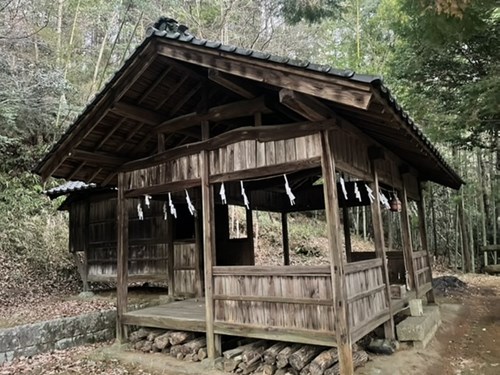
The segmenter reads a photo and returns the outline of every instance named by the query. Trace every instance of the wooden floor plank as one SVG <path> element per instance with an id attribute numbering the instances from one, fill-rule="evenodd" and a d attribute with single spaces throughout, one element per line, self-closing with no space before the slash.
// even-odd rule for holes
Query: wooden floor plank
<path id="1" fill-rule="evenodd" d="M 204 299 L 188 299 L 190 300 L 178 301 L 163 305 L 155 306 L 128 312 L 124 316 L 124 323 L 130 325 L 135 325 L 149 327 L 169 329 L 174 329 L 198 332 L 206 332 Z"/>

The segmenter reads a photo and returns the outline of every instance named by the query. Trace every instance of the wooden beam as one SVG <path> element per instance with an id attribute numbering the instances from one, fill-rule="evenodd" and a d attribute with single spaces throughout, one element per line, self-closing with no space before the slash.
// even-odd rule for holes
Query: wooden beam
<path id="1" fill-rule="evenodd" d="M 80 163 L 80 165 L 69 174 L 66 178 L 68 181 L 72 180 L 81 170 L 86 164 L 85 160 L 84 162 Z"/>
<path id="2" fill-rule="evenodd" d="M 378 173 L 376 163 L 373 159 L 371 162 L 371 166 L 373 177 L 373 181 L 372 188 L 375 199 L 371 206 L 372 218 L 374 233 L 375 251 L 376 257 L 382 259 L 382 275 L 385 286 L 385 296 L 389 305 L 390 318 L 384 325 L 384 331 L 386 339 L 395 339 L 395 330 L 390 288 L 390 284 L 387 265 L 384 239 L 382 215 L 379 191 L 380 191 Z"/>
<path id="3" fill-rule="evenodd" d="M 172 66 L 168 66 L 160 75 L 159 77 L 155 78 L 153 84 L 151 84 L 143 94 L 142 94 L 137 103 L 140 104 L 161 84 L 168 74 L 173 68 Z"/>
<path id="4" fill-rule="evenodd" d="M 194 187 L 200 186 L 200 179 L 193 179 L 189 180 L 184 180 L 176 181 L 160 185 L 155 185 L 142 188 L 130 189 L 125 192 L 125 197 L 130 198 L 142 196 L 146 194 L 150 195 L 154 195 L 169 192 L 175 192 L 180 191 Z"/>
<path id="5" fill-rule="evenodd" d="M 120 166 L 129 160 L 127 159 L 109 154 L 106 153 L 85 151 L 83 150 L 75 149 L 70 155 L 75 159 L 84 161 L 88 163 L 95 163 L 98 165 L 103 165 L 115 167 Z"/>
<path id="6" fill-rule="evenodd" d="M 93 106 L 88 106 L 86 111 L 77 119 L 75 128 L 54 151 L 52 155 L 43 166 L 42 165 L 39 171 L 43 180 L 45 180 L 55 172 L 71 153 L 72 149 L 76 148 L 93 130 L 108 113 L 110 107 L 116 102 L 120 100 L 142 75 L 146 71 L 157 56 L 155 49 L 148 45 L 143 50 L 133 61 L 133 62 L 121 76 L 116 81 L 106 86 L 107 94 L 93 103 Z M 89 114 L 92 110 L 93 115 Z"/>
<path id="7" fill-rule="evenodd" d="M 282 212 L 281 214 L 282 228 L 282 233 L 283 255 L 283 261 L 285 266 L 289 266 L 290 264 L 289 247 L 289 243 L 288 222 L 288 216 L 286 212 Z"/>
<path id="8" fill-rule="evenodd" d="M 320 157 L 311 157 L 313 158 L 278 164 L 267 166 L 248 169 L 220 174 L 215 174 L 211 176 L 211 183 L 217 183 L 231 181 L 235 181 L 256 178 L 261 178 L 267 176 L 273 176 L 280 174 L 290 173 L 299 170 L 316 168 L 320 166 Z"/>
<path id="9" fill-rule="evenodd" d="M 156 110 L 160 109 L 178 90 L 187 80 L 189 76 L 188 75 L 184 75 L 173 87 L 169 88 L 168 92 L 156 106 L 155 109 Z"/>
<path id="10" fill-rule="evenodd" d="M 125 177 L 124 173 L 119 173 L 118 178 L 117 212 L 117 335 L 116 335 L 118 342 L 123 343 L 127 340 L 127 328 L 123 323 L 123 317 L 127 310 L 128 278 L 128 212 L 126 202 L 124 195 L 125 181 Z"/>
<path id="11" fill-rule="evenodd" d="M 169 115 L 174 115 L 189 101 L 190 101 L 193 96 L 199 91 L 202 86 L 202 83 L 198 83 L 192 87 L 188 92 L 181 96 L 177 102 L 174 106 L 169 112 Z"/>
<path id="12" fill-rule="evenodd" d="M 240 78 L 230 75 L 214 69 L 208 69 L 208 78 L 212 81 L 225 88 L 230 91 L 231 91 L 244 98 L 249 99 L 256 97 L 256 91 L 248 87 L 249 85 L 242 82 Z"/>
<path id="13" fill-rule="evenodd" d="M 139 122 L 143 122 L 150 125 L 157 125 L 165 120 L 165 116 L 159 113 L 142 107 L 127 103 L 123 102 L 114 103 L 110 109 L 113 113 Z"/>
<path id="14" fill-rule="evenodd" d="M 261 142 L 267 142 L 279 139 L 283 140 L 312 134 L 318 131 L 326 129 L 334 129 L 336 126 L 336 121 L 332 119 L 315 123 L 307 122 L 289 124 L 261 126 L 257 127 L 252 126 L 248 127 L 243 127 L 231 130 L 220 135 L 203 141 L 182 145 L 166 151 L 160 154 L 156 154 L 146 158 L 129 162 L 124 165 L 120 170 L 126 171 L 139 169 L 148 167 L 180 157 L 200 152 L 202 150 L 211 150 L 222 147 L 229 144 L 245 140 L 255 140 Z"/>
<path id="15" fill-rule="evenodd" d="M 334 115 L 332 110 L 318 100 L 310 96 L 306 95 L 287 89 L 282 89 L 279 93 L 279 99 L 282 104 L 309 120 L 314 121 L 321 121 L 330 118 Z"/>
<path id="16" fill-rule="evenodd" d="M 337 187 L 335 175 L 335 165 L 331 139 L 332 133 L 327 131 L 321 131 L 321 142 L 322 148 L 321 161 L 324 184 L 324 190 L 325 208 L 327 219 L 327 231 L 329 242 L 329 248 L 330 266 L 333 297 L 334 302 L 333 307 L 335 323 L 335 334 L 339 352 L 340 372 L 345 375 L 354 375 L 351 336 L 349 322 L 347 316 L 347 299 L 346 278 L 344 268 L 344 262 L 342 258 L 342 246 L 339 235 L 340 227 L 340 223 L 337 192 Z"/>
<path id="17" fill-rule="evenodd" d="M 269 62 L 227 54 L 217 50 L 206 50 L 200 51 L 197 47 L 175 42 L 169 40 L 167 43 L 160 42 L 158 49 L 158 54 L 183 61 L 189 61 L 194 64 L 218 70 L 227 73 L 260 82 L 264 82 L 268 84 L 297 91 L 329 100 L 364 109 L 368 108 L 372 94 L 369 90 L 371 85 L 358 83 L 351 80 L 295 68 L 284 64 L 270 64 Z"/>
<path id="18" fill-rule="evenodd" d="M 216 346 L 216 341 L 214 330 L 214 311 L 213 288 L 213 267 L 216 258 L 215 249 L 215 224 L 213 186 L 210 185 L 209 178 L 210 171 L 208 151 L 201 151 L 200 155 L 201 179 L 203 227 L 203 239 L 205 274 L 205 308 L 206 326 L 207 348 L 208 358 L 213 360 L 220 355 Z"/>
<path id="19" fill-rule="evenodd" d="M 155 131 L 158 132 L 175 132 L 182 129 L 197 125 L 202 121 L 209 121 L 216 122 L 241 117 L 252 116 L 256 113 L 261 112 L 269 112 L 265 105 L 264 97 L 254 99 L 235 102 L 215 107 L 210 108 L 206 113 L 202 114 L 194 112 L 189 114 L 183 115 L 176 118 L 165 121 L 156 126 Z"/>

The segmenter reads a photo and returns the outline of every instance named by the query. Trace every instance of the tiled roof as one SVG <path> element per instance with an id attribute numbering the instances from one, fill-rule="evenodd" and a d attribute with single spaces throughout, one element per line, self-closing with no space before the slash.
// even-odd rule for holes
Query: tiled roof
<path id="1" fill-rule="evenodd" d="M 424 134 L 407 112 L 405 112 L 390 91 L 388 87 L 384 85 L 381 77 L 372 75 L 357 74 L 351 70 L 340 70 L 327 65 L 316 64 L 306 60 L 297 60 L 262 52 L 229 45 L 225 45 L 220 42 L 215 42 L 197 38 L 190 34 L 187 27 L 183 25 L 179 25 L 175 20 L 168 18 L 160 18 L 155 24 L 146 31 L 147 37 L 155 36 L 187 43 L 211 49 L 217 49 L 224 52 L 253 58 L 291 66 L 336 76 L 358 82 L 370 84 L 377 90 L 386 103 L 392 107 L 403 122 L 406 123 L 411 132 L 423 143 L 428 147 L 430 151 L 457 181 L 459 185 L 464 183 L 460 176 L 457 175 L 438 150 Z"/>
<path id="2" fill-rule="evenodd" d="M 80 181 L 69 181 L 61 185 L 50 189 L 43 192 L 52 199 L 57 197 L 63 195 L 77 191 L 91 190 L 97 188 L 96 184 L 92 183 L 88 184 L 84 182 Z"/>
<path id="3" fill-rule="evenodd" d="M 159 37 L 213 50 L 244 56 L 258 60 L 287 65 L 292 67 L 316 72 L 370 85 L 376 90 L 384 101 L 386 105 L 390 106 L 406 126 L 410 133 L 414 135 L 440 163 L 443 170 L 454 180 L 453 187 L 458 189 L 464 182 L 448 164 L 437 149 L 423 133 L 410 116 L 405 112 L 385 85 L 381 77 L 372 75 L 357 74 L 353 71 L 337 69 L 327 65 L 316 64 L 309 61 L 292 59 L 267 53 L 224 44 L 197 38 L 190 34 L 186 26 L 178 24 L 175 20 L 167 18 L 161 18 L 146 32 L 147 38 L 137 48 L 132 55 L 126 62 L 112 77 L 103 88 L 87 106 L 79 117 L 81 119 L 91 112 L 96 104 L 113 85 L 123 73 L 134 58 L 140 54 L 149 40 Z M 40 173 L 43 165 L 47 162 L 51 155 L 66 139 L 78 125 L 80 121 L 75 121 L 66 132 L 38 164 L 34 169 L 34 173 Z"/>

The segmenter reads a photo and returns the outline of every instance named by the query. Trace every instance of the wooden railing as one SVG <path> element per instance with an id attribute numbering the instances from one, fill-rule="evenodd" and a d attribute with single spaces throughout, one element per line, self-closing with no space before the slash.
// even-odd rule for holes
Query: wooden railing
<path id="1" fill-rule="evenodd" d="M 422 296 L 432 288 L 432 271 L 430 265 L 428 261 L 428 256 L 426 251 L 418 251 L 412 253 L 413 262 L 416 278 L 416 284 L 417 296 L 420 297 Z"/>
<path id="2" fill-rule="evenodd" d="M 229 334 L 324 345 L 335 345 L 335 331 L 331 271 L 329 266 L 317 266 L 313 267 L 299 266 L 266 267 L 244 266 L 219 267 L 213 268 L 214 284 L 214 303 L 215 321 L 214 325 L 216 333 Z M 345 279 L 347 290 L 348 317 L 353 341 L 357 340 L 390 318 L 389 304 L 383 279 L 381 259 L 371 259 L 345 265 Z"/>
<path id="3" fill-rule="evenodd" d="M 245 336 L 335 346 L 333 301 L 330 266 L 309 267 L 297 266 L 266 267 L 238 266 L 236 267 L 213 267 L 214 283 L 214 305 L 215 319 L 214 328 L 217 333 L 229 334 Z"/>
<path id="4" fill-rule="evenodd" d="M 389 302 L 386 290 L 386 286 L 383 280 L 382 259 L 376 258 L 347 264 L 345 268 L 348 303 L 348 315 L 351 332 L 352 340 L 354 342 L 368 333 L 381 324 L 390 319 Z"/>

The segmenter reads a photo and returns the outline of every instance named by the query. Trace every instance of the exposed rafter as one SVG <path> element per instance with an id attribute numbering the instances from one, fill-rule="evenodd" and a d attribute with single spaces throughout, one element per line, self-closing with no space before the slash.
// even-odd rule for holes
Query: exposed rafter
<path id="1" fill-rule="evenodd" d="M 182 61 L 189 61 L 195 64 L 252 80 L 262 82 L 316 96 L 366 110 L 373 94 L 361 85 L 355 89 L 353 82 L 344 81 L 319 74 L 315 75 L 309 73 L 307 77 L 302 70 L 299 72 L 289 67 L 270 70 L 269 65 L 261 66 L 258 62 L 231 55 L 223 56 L 218 52 L 207 51 L 201 52 L 189 46 L 173 43 L 159 43 L 158 50 L 159 54 Z M 348 84 L 351 89 L 345 89 Z"/>
<path id="2" fill-rule="evenodd" d="M 241 117 L 251 116 L 258 112 L 270 113 L 266 106 L 264 97 L 254 99 L 235 102 L 211 108 L 204 114 L 196 113 L 192 113 L 185 115 L 163 122 L 156 127 L 156 132 L 174 132 L 200 124 L 201 121 L 221 121 Z"/>
<path id="3" fill-rule="evenodd" d="M 105 165 L 115 167 L 120 166 L 129 160 L 124 158 L 113 155 L 104 153 L 87 151 L 77 149 L 72 152 L 71 156 L 75 159 L 84 161 L 88 163 L 96 163 L 99 165 Z"/>
<path id="4" fill-rule="evenodd" d="M 159 113 L 132 104 L 121 102 L 117 102 L 119 103 L 115 103 L 111 109 L 112 112 L 124 117 L 137 121 L 152 125 L 156 125 L 160 123 L 165 120 L 165 116 Z"/>
<path id="5" fill-rule="evenodd" d="M 318 100 L 312 97 L 287 89 L 282 89 L 279 93 L 279 97 L 280 103 L 284 104 L 284 105 L 305 118 L 312 121 L 320 121 L 332 117 L 334 115 L 332 110 Z"/>
<path id="6" fill-rule="evenodd" d="M 242 97 L 247 99 L 251 99 L 257 96 L 256 90 L 249 88 L 249 84 L 243 84 L 242 79 L 226 74 L 214 69 L 208 69 L 208 78 L 212 81 L 225 88 L 228 90 L 233 92 Z"/>
<path id="7" fill-rule="evenodd" d="M 71 153 L 71 150 L 75 148 L 85 139 L 107 114 L 111 106 L 118 101 L 149 67 L 156 57 L 155 51 L 148 48 L 144 48 L 145 53 L 134 61 L 127 69 L 129 74 L 125 74 L 105 88 L 112 91 L 114 95 L 109 95 L 103 100 L 98 101 L 95 108 L 92 109 L 96 116 L 85 116 L 81 115 L 77 121 L 78 125 L 77 130 L 73 132 L 58 145 L 57 152 L 51 155 L 49 160 L 44 163 L 39 172 L 44 181 L 57 170 Z M 88 107 L 88 111 L 93 107 Z"/>

